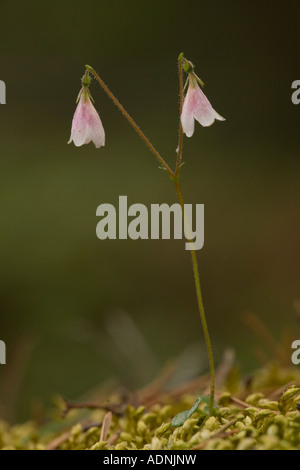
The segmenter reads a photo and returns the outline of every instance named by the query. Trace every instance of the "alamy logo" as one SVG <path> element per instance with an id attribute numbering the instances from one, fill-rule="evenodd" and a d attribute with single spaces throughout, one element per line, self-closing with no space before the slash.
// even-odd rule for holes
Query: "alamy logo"
<path id="1" fill-rule="evenodd" d="M 296 340 L 292 342 L 291 348 L 296 350 L 292 353 L 291 360 L 294 365 L 299 365 L 300 363 L 300 340 Z"/>
<path id="2" fill-rule="evenodd" d="M 173 235 L 174 239 L 182 239 L 184 234 L 186 250 L 198 250 L 202 248 L 204 244 L 204 204 L 196 204 L 195 211 L 195 222 L 193 225 L 193 208 L 192 204 L 184 204 L 184 222 L 180 204 L 176 203 L 170 206 L 166 203 L 160 204 L 151 204 L 151 208 L 149 212 L 145 205 L 138 203 L 133 204 L 128 207 L 127 202 L 127 196 L 119 196 L 118 216 L 115 208 L 112 204 L 104 203 L 97 207 L 96 215 L 102 218 L 97 224 L 96 231 L 97 236 L 100 240 L 111 239 L 125 239 L 129 238 L 133 240 L 140 239 L 171 239 L 171 227 L 173 224 Z M 192 229 L 194 224 L 195 230 Z"/>
<path id="3" fill-rule="evenodd" d="M 4 81 L 0 80 L 0 104 L 6 104 L 6 86 Z"/>
<path id="4" fill-rule="evenodd" d="M 6 345 L 4 341 L 0 340 L 0 364 L 6 364 Z"/>
<path id="5" fill-rule="evenodd" d="M 293 104 L 298 105 L 300 102 L 300 80 L 296 80 L 294 81 L 293 82 L 291 88 L 296 90 L 292 93 L 291 99 Z"/>

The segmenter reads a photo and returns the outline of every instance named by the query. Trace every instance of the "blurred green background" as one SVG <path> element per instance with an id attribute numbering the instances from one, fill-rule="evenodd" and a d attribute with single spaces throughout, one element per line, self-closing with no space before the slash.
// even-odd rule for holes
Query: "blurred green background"
<path id="1" fill-rule="evenodd" d="M 114 377 L 130 387 L 140 386 L 153 378 L 165 361 L 185 354 L 201 373 L 208 369 L 200 322 L 197 311 L 190 257 L 182 241 L 151 240 L 101 241 L 96 238 L 96 207 L 103 202 L 117 204 L 119 195 L 127 195 L 129 204 L 173 203 L 177 200 L 173 186 L 154 158 L 97 84 L 93 82 L 91 91 L 106 131 L 106 146 L 97 151 L 93 144 L 79 148 L 67 144 L 84 64 L 93 66 L 172 167 L 175 162 L 178 126 L 178 88 L 177 57 L 181 51 L 196 65 L 196 71 L 205 83 L 205 92 L 215 108 L 227 120 L 204 130 L 197 124 L 193 138 L 185 139 L 182 181 L 185 203 L 205 203 L 205 245 L 198 255 L 205 306 L 217 362 L 226 346 L 233 346 L 242 369 L 249 370 L 257 364 L 252 349 L 256 340 L 242 321 L 243 312 L 250 310 L 256 314 L 277 338 L 291 325 L 296 339 L 300 332 L 295 320 L 294 301 L 300 297 L 299 136 L 300 108 L 291 103 L 291 82 L 299 78 L 298 35 L 300 6 L 298 1 L 277 2 L 197 1 L 82 1 L 21 2 L 2 0 L 1 6 L 0 48 L 1 52 L 0 79 L 6 82 L 8 103 L 0 107 L 1 134 L 0 183 L 1 228 L 0 233 L 0 338 L 7 344 L 7 364 L 0 366 L 0 415 L 13 420 L 29 417 L 33 403 L 47 402 L 55 392 L 74 400 L 106 379 Z"/>

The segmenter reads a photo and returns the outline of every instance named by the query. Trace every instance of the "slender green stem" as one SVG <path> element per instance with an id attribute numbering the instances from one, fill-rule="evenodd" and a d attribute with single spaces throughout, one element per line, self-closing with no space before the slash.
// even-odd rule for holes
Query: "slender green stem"
<path id="1" fill-rule="evenodd" d="M 175 180 L 180 178 L 179 177 L 179 173 L 182 154 L 183 138 L 183 129 L 181 123 L 181 119 L 179 119 L 179 137 L 177 153 L 177 158 L 175 172 Z M 181 53 L 178 60 L 179 85 L 180 99 L 180 117 L 181 117 L 183 105 L 183 82 L 182 63 L 182 59 L 183 57 Z"/>
<path id="2" fill-rule="evenodd" d="M 194 277 L 197 299 L 198 308 L 200 315 L 208 355 L 211 381 L 210 396 L 209 411 L 211 416 L 213 412 L 214 405 L 215 385 L 215 372 L 213 355 L 210 337 L 207 323 L 204 308 L 200 283 L 198 264 L 196 255 L 196 251 L 192 248 L 191 254 Z M 179 181 L 175 181 L 175 186 L 179 202 L 181 206 L 184 220 L 185 222 L 184 213 L 184 203 L 181 189 Z"/>
<path id="3" fill-rule="evenodd" d="M 109 89 L 107 86 L 91 66 L 85 65 L 86 69 L 90 71 L 106 93 L 112 100 L 122 113 L 131 125 L 136 131 L 151 151 L 153 153 L 163 166 L 164 169 L 168 172 L 169 176 L 173 179 L 174 177 L 174 173 L 162 157 L 142 131 L 134 121 L 118 100 Z"/>
<path id="4" fill-rule="evenodd" d="M 193 248 L 191 251 L 191 255 L 196 291 L 198 308 L 200 316 L 204 334 L 208 356 L 209 362 L 211 381 L 209 411 L 212 416 L 214 406 L 215 384 L 215 371 L 213 355 L 210 337 L 207 323 L 205 313 L 201 289 L 198 265 L 196 252 Z M 184 215 L 184 203 L 181 188 L 179 181 L 180 175 L 180 164 L 182 155 L 183 135 L 183 131 L 181 123 L 181 119 L 180 119 L 179 130 L 179 140 L 177 158 L 174 181 L 178 199 L 182 209 L 184 223 L 186 223 Z M 194 68 L 192 64 L 184 58 L 183 54 L 180 54 L 178 60 L 179 83 L 180 101 L 180 117 L 182 113 L 184 96 L 183 77 L 182 70 L 183 66 L 187 66 L 189 70 Z"/>

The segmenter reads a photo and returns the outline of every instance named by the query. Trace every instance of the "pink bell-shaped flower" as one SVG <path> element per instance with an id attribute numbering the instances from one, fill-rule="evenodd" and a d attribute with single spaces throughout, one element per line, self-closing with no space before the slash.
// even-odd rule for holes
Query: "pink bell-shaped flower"
<path id="1" fill-rule="evenodd" d="M 216 112 L 200 88 L 194 75 L 190 74 L 189 79 L 189 87 L 184 100 L 181 117 L 181 122 L 183 130 L 187 137 L 191 137 L 194 132 L 194 121 L 195 119 L 204 127 L 210 126 L 214 123 L 215 119 L 222 121 L 226 120 Z"/>
<path id="2" fill-rule="evenodd" d="M 80 92 L 80 96 L 78 104 L 73 117 L 71 133 L 70 139 L 68 143 L 74 142 L 75 146 L 79 147 L 92 141 L 97 149 L 105 145 L 105 132 L 100 118 L 91 101 L 88 89 L 84 86 Z"/>

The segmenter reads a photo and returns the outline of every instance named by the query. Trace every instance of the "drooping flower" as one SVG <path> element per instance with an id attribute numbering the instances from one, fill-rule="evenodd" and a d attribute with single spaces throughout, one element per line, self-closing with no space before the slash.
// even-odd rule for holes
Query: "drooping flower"
<path id="1" fill-rule="evenodd" d="M 87 87 L 83 87 L 80 92 L 80 96 L 78 104 L 73 117 L 70 140 L 67 143 L 75 142 L 73 143 L 78 147 L 93 141 L 97 149 L 105 145 L 105 132 L 100 118 L 91 101 Z"/>
<path id="2" fill-rule="evenodd" d="M 213 108 L 209 101 L 204 94 L 199 86 L 195 77 L 193 74 L 189 74 L 189 87 L 184 100 L 181 117 L 181 122 L 183 130 L 187 137 L 191 137 L 194 132 L 194 121 L 195 119 L 204 127 L 210 126 L 214 123 L 215 119 L 222 121 L 226 120 L 216 112 Z"/>

